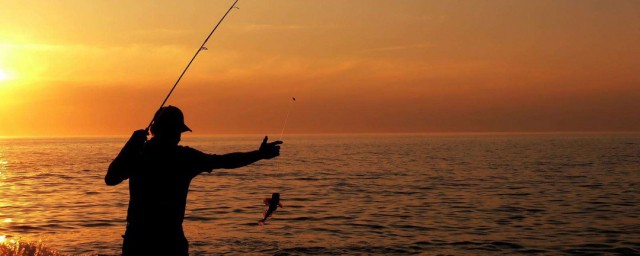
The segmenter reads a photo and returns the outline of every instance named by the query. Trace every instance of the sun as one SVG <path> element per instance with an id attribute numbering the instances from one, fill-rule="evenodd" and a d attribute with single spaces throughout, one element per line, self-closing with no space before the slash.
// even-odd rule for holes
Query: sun
<path id="1" fill-rule="evenodd" d="M 2 81 L 9 80 L 10 78 L 9 74 L 6 71 L 2 69 L 0 69 L 0 81 Z"/>

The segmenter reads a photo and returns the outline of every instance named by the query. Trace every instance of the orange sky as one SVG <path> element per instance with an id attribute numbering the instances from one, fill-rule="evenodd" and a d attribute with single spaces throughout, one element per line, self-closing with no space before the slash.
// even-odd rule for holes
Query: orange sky
<path id="1" fill-rule="evenodd" d="M 520 132 L 585 131 L 640 131 L 640 1 L 569 0 L 529 1 L 325 0 L 286 1 L 239 0 L 240 10 L 233 11 L 192 66 L 169 102 L 182 108 L 194 134 L 238 133 L 279 134 L 292 94 L 298 98 L 287 127 L 290 133 L 393 132 Z M 233 1 L 189 1 L 34 0 L 18 1 L 0 0 L 0 136 L 123 135 L 146 126 L 164 96 L 206 35 Z"/>

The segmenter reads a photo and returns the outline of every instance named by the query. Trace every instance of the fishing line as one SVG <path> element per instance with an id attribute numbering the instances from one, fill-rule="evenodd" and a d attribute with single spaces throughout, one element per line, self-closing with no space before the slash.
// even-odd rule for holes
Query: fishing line
<path id="1" fill-rule="evenodd" d="M 290 115 L 294 105 L 296 98 L 292 96 L 292 100 L 290 104 L 288 109 L 287 114 L 284 120 L 283 125 L 280 136 L 281 137 L 277 140 L 281 141 L 286 127 L 287 121 Z M 275 170 L 280 170 L 280 166 L 279 161 L 275 161 Z"/>
<path id="2" fill-rule="evenodd" d="M 179 77 L 170 91 L 161 104 L 158 110 L 162 109 L 169 98 L 172 94 L 175 89 L 190 66 L 198 55 L 202 50 L 207 50 L 205 45 L 226 17 L 230 12 L 233 8 L 240 9 L 235 6 L 239 0 L 235 0 L 235 1 L 220 20 L 206 38 L 202 44 L 198 49 L 185 68 Z M 154 116 L 145 130 L 149 130 L 155 120 L 156 116 Z"/>
<path id="3" fill-rule="evenodd" d="M 286 127 L 287 121 L 290 115 L 294 104 L 296 100 L 296 98 L 294 97 L 292 97 L 292 100 L 287 113 L 286 117 L 285 117 L 283 125 L 279 139 L 280 140 L 282 140 L 283 135 Z"/>

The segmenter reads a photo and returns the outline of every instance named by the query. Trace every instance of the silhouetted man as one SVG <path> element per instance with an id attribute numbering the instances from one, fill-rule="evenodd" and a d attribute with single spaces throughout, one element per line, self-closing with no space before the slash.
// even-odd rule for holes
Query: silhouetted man
<path id="1" fill-rule="evenodd" d="M 123 255 L 188 255 L 188 242 L 183 233 L 182 224 L 184 217 L 188 190 L 191 180 L 202 172 L 210 172 L 214 169 L 229 169 L 242 167 L 263 159 L 270 159 L 279 155 L 281 141 L 267 143 L 268 138 L 266 136 L 257 151 L 232 153 L 221 155 L 206 154 L 195 149 L 178 145 L 182 133 L 190 130 L 184 123 L 183 113 L 176 107 L 167 105 L 158 111 L 154 122 L 150 129 L 153 137 L 147 141 L 147 132 L 143 130 L 135 131 L 130 139 L 110 165 L 104 180 L 108 186 L 114 186 L 129 178 L 130 201 L 127 216 L 127 226 L 122 247 Z"/>

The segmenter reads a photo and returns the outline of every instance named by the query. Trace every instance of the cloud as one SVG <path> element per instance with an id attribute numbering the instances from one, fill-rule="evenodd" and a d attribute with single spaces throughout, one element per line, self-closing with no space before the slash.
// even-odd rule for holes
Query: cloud
<path id="1" fill-rule="evenodd" d="M 367 53 L 378 52 L 385 52 L 402 51 L 420 49 L 432 48 L 436 45 L 425 43 L 418 43 L 420 44 L 415 44 L 401 45 L 384 47 L 374 48 L 365 49 L 360 51 L 361 52 Z"/>
<path id="2" fill-rule="evenodd" d="M 252 23 L 254 24 L 235 25 L 232 27 L 238 28 L 245 31 L 266 31 L 287 30 L 298 30 L 303 28 L 304 27 L 300 25 L 290 24 L 284 25 L 268 24 L 264 24 Z"/>

